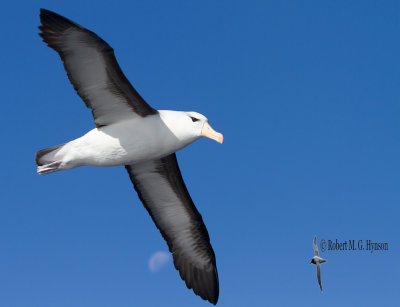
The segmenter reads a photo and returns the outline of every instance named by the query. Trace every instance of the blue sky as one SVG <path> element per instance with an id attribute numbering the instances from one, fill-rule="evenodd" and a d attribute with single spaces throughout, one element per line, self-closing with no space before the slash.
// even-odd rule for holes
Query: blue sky
<path id="1" fill-rule="evenodd" d="M 57 54 L 43 43 L 38 35 L 39 11 L 41 7 L 60 13 L 95 32 L 113 47 L 124 73 L 145 99 L 156 109 L 194 110 L 206 115 L 214 128 L 226 136 L 223 146 L 207 139 L 200 140 L 177 154 L 186 184 L 207 226 L 216 255 L 220 281 L 219 306 L 370 306 L 398 304 L 400 277 L 399 187 L 400 155 L 399 127 L 400 29 L 399 1 L 217 1 L 100 1 L 75 2 L 33 1 L 3 3 L 1 20 L 2 89 L 2 168 L 0 202 L 0 299 L 3 306 L 212 306 L 187 290 L 170 261 L 156 272 L 149 271 L 148 262 L 152 254 L 168 248 L 138 199 L 123 167 L 109 168 L 84 167 L 43 176 L 37 176 L 34 155 L 37 150 L 77 138 L 94 127 L 91 115 L 69 83 Z M 320 254 L 329 261 L 322 265 L 323 294 L 318 287 L 315 267 L 308 263 L 313 255 L 312 241 L 315 234 L 319 240 L 369 240 L 389 243 L 389 251 L 327 251 Z"/>

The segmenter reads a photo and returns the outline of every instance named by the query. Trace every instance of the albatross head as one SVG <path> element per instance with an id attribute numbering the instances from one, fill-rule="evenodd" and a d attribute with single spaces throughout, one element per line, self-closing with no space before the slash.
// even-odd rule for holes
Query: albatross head
<path id="1" fill-rule="evenodd" d="M 159 111 L 163 120 L 169 128 L 179 139 L 184 140 L 189 140 L 193 141 L 203 136 L 207 137 L 216 141 L 223 144 L 223 135 L 217 132 L 209 125 L 208 120 L 205 116 L 199 113 L 195 112 L 171 111 Z"/>

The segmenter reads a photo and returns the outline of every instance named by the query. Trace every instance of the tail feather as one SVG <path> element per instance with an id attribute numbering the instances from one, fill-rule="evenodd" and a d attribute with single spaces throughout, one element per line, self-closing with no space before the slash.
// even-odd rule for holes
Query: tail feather
<path id="1" fill-rule="evenodd" d="M 55 162 L 51 162 L 53 163 L 46 164 L 42 166 L 38 166 L 37 171 L 39 175 L 47 174 L 53 172 L 58 171 L 59 169 L 60 164 L 61 166 L 62 161 L 57 161 Z"/>
<path id="2" fill-rule="evenodd" d="M 58 150 L 62 148 L 65 144 L 61 144 L 53 147 L 47 148 L 37 151 L 35 158 L 35 161 L 38 166 L 42 166 L 49 163 L 56 162 L 55 158 L 54 160 L 54 156 L 58 151 Z"/>
<path id="3" fill-rule="evenodd" d="M 56 155 L 59 151 L 65 144 L 61 144 L 56 146 L 40 150 L 36 153 L 35 160 L 36 164 L 38 165 L 37 172 L 41 175 L 53 172 L 58 171 L 62 163 L 62 157 L 57 157 L 56 159 Z"/>

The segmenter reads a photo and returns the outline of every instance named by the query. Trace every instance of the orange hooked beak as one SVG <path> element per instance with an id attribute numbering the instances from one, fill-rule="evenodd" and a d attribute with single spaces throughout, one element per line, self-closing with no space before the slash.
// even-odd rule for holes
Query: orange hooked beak
<path id="1" fill-rule="evenodd" d="M 222 134 L 217 132 L 214 130 L 212 128 L 209 124 L 208 122 L 205 122 L 202 129 L 202 136 L 204 136 L 214 140 L 222 144 L 224 138 Z"/>

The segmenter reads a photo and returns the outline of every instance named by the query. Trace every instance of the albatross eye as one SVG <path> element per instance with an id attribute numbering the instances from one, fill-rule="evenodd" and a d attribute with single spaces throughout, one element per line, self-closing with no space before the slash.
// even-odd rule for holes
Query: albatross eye
<path id="1" fill-rule="evenodd" d="M 194 117 L 190 117 L 193 122 L 196 122 L 200 120 Z"/>

